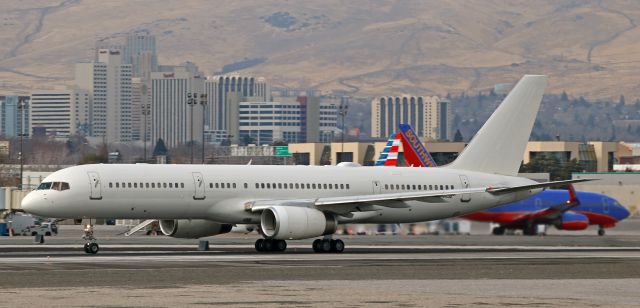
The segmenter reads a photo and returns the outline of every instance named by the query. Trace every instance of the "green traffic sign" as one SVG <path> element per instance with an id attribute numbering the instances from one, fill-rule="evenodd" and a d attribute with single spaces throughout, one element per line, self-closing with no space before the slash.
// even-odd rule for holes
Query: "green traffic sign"
<path id="1" fill-rule="evenodd" d="M 291 156 L 291 155 L 288 150 L 288 146 L 276 146 L 275 149 L 275 156 Z"/>

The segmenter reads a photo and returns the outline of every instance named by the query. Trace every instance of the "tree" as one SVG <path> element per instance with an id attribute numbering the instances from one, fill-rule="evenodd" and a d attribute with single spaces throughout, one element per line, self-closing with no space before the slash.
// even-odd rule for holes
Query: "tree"
<path id="1" fill-rule="evenodd" d="M 454 136 L 453 141 L 456 142 L 463 142 L 464 140 L 464 139 L 459 129 L 457 129 Z"/>
<path id="2" fill-rule="evenodd" d="M 564 90 L 561 95 L 561 101 L 566 102 L 569 100 L 567 93 Z"/>

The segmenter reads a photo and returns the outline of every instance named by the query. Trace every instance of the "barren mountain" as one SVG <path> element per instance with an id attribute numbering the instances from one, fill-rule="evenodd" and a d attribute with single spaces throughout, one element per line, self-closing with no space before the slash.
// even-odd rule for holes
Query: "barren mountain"
<path id="1" fill-rule="evenodd" d="M 9 0 L 0 4 L 0 93 L 27 93 L 32 89 L 72 83 L 74 62 L 91 60 L 96 39 L 119 37 L 131 31 L 146 29 L 157 36 L 160 63 L 175 64 L 188 60 L 195 62 L 209 75 L 219 70 L 225 65 L 247 59 L 265 58 L 240 72 L 268 77 L 276 86 L 350 92 L 357 96 L 410 93 L 423 95 L 468 92 L 490 89 L 496 83 L 512 82 L 524 73 L 539 73 L 551 75 L 550 92 L 560 93 L 564 90 L 574 96 L 584 96 L 591 99 L 612 99 L 624 94 L 630 102 L 640 97 L 637 74 L 640 64 L 640 30 L 636 25 L 640 16 L 640 1 L 541 0 L 389 1 L 284 1 L 254 0 L 241 1 L 129 0 L 91 1 L 75 0 L 57 1 L 35 0 L 25 1 Z"/>

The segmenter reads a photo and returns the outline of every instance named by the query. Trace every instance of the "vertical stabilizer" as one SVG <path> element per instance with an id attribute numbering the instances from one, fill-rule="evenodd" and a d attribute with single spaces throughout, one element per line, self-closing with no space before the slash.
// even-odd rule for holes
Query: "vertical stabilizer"
<path id="1" fill-rule="evenodd" d="M 515 86 L 455 161 L 445 168 L 458 169 L 515 176 L 518 172 L 523 156 L 526 145 L 529 139 L 547 82 L 547 77 L 543 75 L 525 75 Z"/>

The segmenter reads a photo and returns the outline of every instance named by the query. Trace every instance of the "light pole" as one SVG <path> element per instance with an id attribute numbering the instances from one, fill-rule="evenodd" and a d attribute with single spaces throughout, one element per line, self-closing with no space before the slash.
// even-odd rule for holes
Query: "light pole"
<path id="1" fill-rule="evenodd" d="M 199 102 L 202 107 L 202 116 L 203 114 L 202 121 L 202 164 L 205 164 L 205 119 L 206 111 L 205 113 L 207 102 L 207 94 L 201 94 L 200 97 L 200 102 Z"/>
<path id="2" fill-rule="evenodd" d="M 150 115 L 150 104 L 143 104 L 142 107 L 141 111 L 144 118 L 144 133 L 143 137 L 144 147 L 144 155 L 143 157 L 145 164 L 147 161 L 147 116 Z"/>
<path id="3" fill-rule="evenodd" d="M 345 124 L 345 117 L 348 111 L 348 102 L 343 99 L 340 104 L 339 107 L 339 115 L 341 116 L 342 122 L 341 143 L 341 155 L 339 162 L 342 162 L 344 157 L 344 152 Z"/>
<path id="4" fill-rule="evenodd" d="M 20 131 L 19 135 L 20 137 L 20 149 L 19 153 L 20 165 L 20 169 L 19 190 L 22 190 L 23 174 L 24 158 L 23 151 L 24 119 L 24 110 L 28 107 L 28 103 L 27 103 L 25 98 L 19 98 L 18 104 L 17 107 L 20 111 L 19 113 L 20 119 Z"/>
<path id="5" fill-rule="evenodd" d="M 187 103 L 189 106 L 191 110 L 190 121 L 190 157 L 191 155 L 190 163 L 193 164 L 194 160 L 194 152 L 193 145 L 194 141 L 193 134 L 193 108 L 197 103 L 198 105 L 198 94 L 196 93 L 188 93 L 187 98 Z"/>

